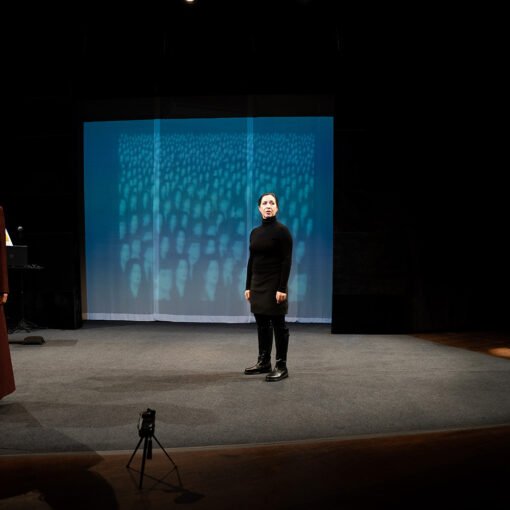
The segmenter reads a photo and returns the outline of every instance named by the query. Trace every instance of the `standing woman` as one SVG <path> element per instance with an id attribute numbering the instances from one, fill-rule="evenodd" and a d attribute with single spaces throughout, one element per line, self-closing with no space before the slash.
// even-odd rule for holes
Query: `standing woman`
<path id="1" fill-rule="evenodd" d="M 286 325 L 285 316 L 288 311 L 287 287 L 291 267 L 292 251 L 292 238 L 288 228 L 275 218 L 278 211 L 278 199 L 274 193 L 265 193 L 258 199 L 258 206 L 262 219 L 262 224 L 251 231 L 250 238 L 250 254 L 248 262 L 245 297 L 250 303 L 251 311 L 255 316 L 257 327 L 259 352 L 257 364 L 244 370 L 246 375 L 267 373 L 266 382 L 279 381 L 289 376 L 286 363 L 289 339 L 289 331 Z M 271 365 L 271 355 L 274 331 L 276 350 L 276 363 L 273 371 Z"/>
<path id="2" fill-rule="evenodd" d="M 9 289 L 8 290 L 7 269 L 5 223 L 3 210 L 0 205 L 0 399 L 14 391 L 15 387 L 13 371 L 11 361 L 4 310 L 4 306 L 7 300 Z"/>

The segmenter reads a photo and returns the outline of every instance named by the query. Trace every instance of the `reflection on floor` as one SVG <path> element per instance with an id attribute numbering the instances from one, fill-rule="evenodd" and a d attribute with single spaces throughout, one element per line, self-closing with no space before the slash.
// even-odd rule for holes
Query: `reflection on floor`
<path id="1" fill-rule="evenodd" d="M 445 345 L 462 348 L 495 356 L 510 359 L 510 333 L 494 332 L 457 332 L 435 333 L 424 333 L 412 335 L 418 338 L 428 340 Z"/>

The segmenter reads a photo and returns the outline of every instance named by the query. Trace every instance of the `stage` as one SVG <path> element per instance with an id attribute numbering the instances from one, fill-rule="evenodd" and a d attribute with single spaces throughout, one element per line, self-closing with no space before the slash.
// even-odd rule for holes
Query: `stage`
<path id="1" fill-rule="evenodd" d="M 256 328 L 254 324 L 222 325 L 162 323 L 86 322 L 83 328 L 76 330 L 38 330 L 47 342 L 41 346 L 12 344 L 11 348 L 17 391 L 0 402 L 0 451 L 2 455 L 64 452 L 130 451 L 138 441 L 137 425 L 140 413 L 149 407 L 156 410 L 156 437 L 167 448 L 270 444 L 323 439 L 347 439 L 466 429 L 510 424 L 510 362 L 506 359 L 438 343 L 409 335 L 331 335 L 329 325 L 289 324 L 291 335 L 288 362 L 290 377 L 278 383 L 266 383 L 263 376 L 245 376 L 242 370 L 256 360 Z M 27 334 L 10 335 L 10 341 L 22 340 Z"/>

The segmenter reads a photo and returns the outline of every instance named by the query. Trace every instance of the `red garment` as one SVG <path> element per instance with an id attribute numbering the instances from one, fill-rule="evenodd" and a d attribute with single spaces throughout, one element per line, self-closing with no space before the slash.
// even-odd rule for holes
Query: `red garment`
<path id="1" fill-rule="evenodd" d="M 3 305 L 0 303 L 0 399 L 9 394 L 15 391 L 15 385 L 8 340 L 7 329 Z M 8 283 L 5 232 L 5 223 L 3 210 L 0 205 L 0 296 L 9 292 Z"/>

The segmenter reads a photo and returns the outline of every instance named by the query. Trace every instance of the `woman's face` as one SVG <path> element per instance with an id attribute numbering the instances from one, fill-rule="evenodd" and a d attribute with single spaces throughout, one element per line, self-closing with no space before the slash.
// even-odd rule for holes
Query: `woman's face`
<path id="1" fill-rule="evenodd" d="M 188 267 L 187 263 L 184 259 L 180 259 L 177 266 L 176 271 L 175 277 L 177 282 L 181 284 L 185 284 L 187 279 L 188 271 Z"/>
<path id="2" fill-rule="evenodd" d="M 142 279 L 142 272 L 141 267 L 139 263 L 134 263 L 131 269 L 130 278 L 131 285 L 135 287 L 139 287 Z"/>
<path id="3" fill-rule="evenodd" d="M 207 283 L 214 285 L 218 284 L 219 276 L 219 266 L 217 261 L 215 260 L 211 260 L 208 265 L 205 277 Z"/>
<path id="4" fill-rule="evenodd" d="M 188 249 L 188 259 L 191 264 L 195 264 L 199 260 L 200 256 L 200 243 L 198 242 L 195 242 L 191 243 Z"/>
<path id="5" fill-rule="evenodd" d="M 124 243 L 121 248 L 120 256 L 121 266 L 124 268 L 128 261 L 130 257 L 130 248 L 128 244 Z"/>
<path id="6" fill-rule="evenodd" d="M 179 230 L 177 234 L 176 241 L 176 249 L 178 253 L 182 254 L 184 250 L 185 246 L 185 243 L 186 239 L 185 234 L 183 230 Z"/>
<path id="7" fill-rule="evenodd" d="M 169 252 L 170 244 L 169 239 L 166 235 L 161 238 L 160 251 L 160 258 L 165 259 L 166 259 L 167 256 Z"/>
<path id="8" fill-rule="evenodd" d="M 264 195 L 261 200 L 259 207 L 259 210 L 261 214 L 263 219 L 274 217 L 278 211 L 278 208 L 276 204 L 276 199 L 271 195 Z"/>

